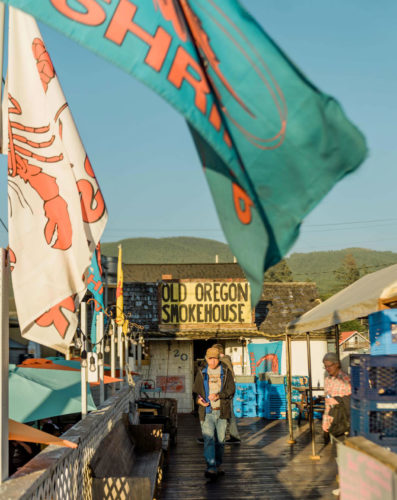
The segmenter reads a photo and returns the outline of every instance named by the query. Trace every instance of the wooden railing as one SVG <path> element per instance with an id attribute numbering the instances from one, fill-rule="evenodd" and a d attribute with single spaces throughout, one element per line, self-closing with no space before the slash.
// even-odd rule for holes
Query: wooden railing
<path id="1" fill-rule="evenodd" d="M 64 438 L 78 443 L 78 448 L 74 449 L 52 446 L 48 447 L 15 473 L 11 478 L 0 485 L 0 497 L 9 500 L 74 500 L 79 499 L 92 500 L 92 481 L 89 464 L 92 457 L 103 439 L 112 429 L 125 413 L 129 413 L 133 424 L 136 418 L 135 409 L 136 389 L 127 387 L 110 398 L 96 411 L 90 413 L 85 419 L 80 421 L 63 435 Z"/>

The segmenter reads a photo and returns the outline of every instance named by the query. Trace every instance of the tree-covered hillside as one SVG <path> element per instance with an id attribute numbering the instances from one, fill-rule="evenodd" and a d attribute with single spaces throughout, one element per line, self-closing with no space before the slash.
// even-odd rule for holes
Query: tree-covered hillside
<path id="1" fill-rule="evenodd" d="M 353 256 L 361 276 L 388 266 L 397 263 L 397 254 L 389 251 L 379 251 L 357 248 L 343 249 L 345 250 L 302 253 L 295 253 L 286 259 L 296 281 L 312 281 L 316 282 L 320 293 L 323 297 L 334 293 L 343 287 L 341 282 L 338 278 L 338 272 L 343 264 L 345 258 L 350 255 Z"/>
<path id="2" fill-rule="evenodd" d="M 389 251 L 376 251 L 358 248 L 351 248 L 343 250 L 302 253 L 295 253 L 285 260 L 287 267 L 284 262 L 275 270 L 270 270 L 267 274 L 266 279 L 277 281 L 291 279 L 290 269 L 294 281 L 312 281 L 316 283 L 321 296 L 324 298 L 343 288 L 345 282 L 343 278 L 343 267 L 349 259 L 356 264 L 360 276 L 397 263 L 397 254 Z M 117 247 L 121 242 L 123 250 L 123 263 L 129 263 L 214 263 L 217 255 L 220 263 L 233 262 L 233 256 L 227 245 L 221 242 L 209 239 L 186 237 L 173 237 L 171 238 L 133 238 L 111 243 L 102 243 L 102 254 L 110 256 L 117 256 Z M 357 276 L 358 272 L 352 275 Z"/>
<path id="3" fill-rule="evenodd" d="M 188 237 L 172 237 L 168 238 L 133 238 L 111 243 L 102 243 L 101 247 L 103 255 L 112 256 L 118 256 L 118 245 L 121 244 L 123 252 L 123 262 L 128 263 L 142 264 L 169 263 L 214 263 L 217 255 L 220 263 L 233 262 L 233 256 L 228 246 L 224 243 L 217 241 L 208 239 Z"/>

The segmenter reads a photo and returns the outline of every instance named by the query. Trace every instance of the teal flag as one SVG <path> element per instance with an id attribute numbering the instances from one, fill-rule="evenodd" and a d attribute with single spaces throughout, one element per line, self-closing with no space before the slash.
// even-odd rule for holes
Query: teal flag
<path id="1" fill-rule="evenodd" d="M 96 352 L 96 332 L 97 320 L 100 312 L 105 310 L 104 301 L 104 288 L 102 278 L 102 267 L 100 263 L 101 256 L 100 249 L 100 244 L 98 244 L 92 257 L 91 264 L 87 270 L 86 277 L 87 288 L 91 293 L 94 299 L 92 320 L 91 327 L 91 342 L 93 345 L 93 351 Z"/>
<path id="2" fill-rule="evenodd" d="M 131 73 L 155 90 L 184 115 L 191 129 L 227 240 L 251 284 L 253 305 L 260 299 L 264 271 L 279 261 L 289 250 L 297 237 L 302 220 L 339 179 L 358 167 L 366 155 L 365 141 L 361 133 L 348 120 L 337 102 L 317 89 L 282 52 L 236 0 L 5 0 L 8 4 L 22 9 Z"/>

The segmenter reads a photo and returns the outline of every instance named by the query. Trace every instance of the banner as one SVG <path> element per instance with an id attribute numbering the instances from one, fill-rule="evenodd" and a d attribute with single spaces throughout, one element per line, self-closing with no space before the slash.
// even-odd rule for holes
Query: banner
<path id="1" fill-rule="evenodd" d="M 267 372 L 280 373 L 281 369 L 282 353 L 282 348 L 283 342 L 279 341 L 277 342 L 272 342 L 260 344 L 252 343 L 248 344 L 249 360 L 250 358 L 251 375 L 256 375 L 259 373 Z"/>
<path id="2" fill-rule="evenodd" d="M 94 299 L 94 304 L 92 321 L 91 326 L 91 341 L 94 345 L 96 342 L 96 325 L 99 312 L 104 311 L 105 308 L 104 303 L 104 288 L 102 280 L 102 273 L 101 260 L 100 245 L 99 242 L 92 258 L 91 264 L 88 269 L 86 279 L 87 287 Z M 94 346 L 94 352 L 97 350 Z"/>
<path id="3" fill-rule="evenodd" d="M 261 295 L 264 271 L 279 261 L 288 251 L 298 236 L 300 224 L 306 215 L 343 176 L 357 168 L 366 156 L 366 145 L 362 134 L 349 122 L 336 100 L 318 90 L 281 51 L 237 0 L 121 0 L 117 1 L 82 0 L 71 2 L 64 0 L 5 0 L 9 4 L 21 8 L 137 77 L 166 99 L 187 119 L 203 164 L 223 230 L 230 246 L 251 285 L 252 303 L 256 304 Z"/>
<path id="4" fill-rule="evenodd" d="M 9 18 L 10 24 L 8 66 L 8 79 L 3 101 L 4 124 L 8 123 L 8 136 L 3 137 L 3 151 L 8 151 L 9 247 L 13 287 L 21 332 L 24 337 L 64 353 L 76 330 L 78 305 L 86 291 L 87 285 L 83 277 L 107 221 L 106 207 L 93 170 L 82 144 L 51 60 L 34 19 L 20 11 L 10 8 Z"/>
<path id="5" fill-rule="evenodd" d="M 117 277 L 116 300 L 116 321 L 115 319 L 117 325 L 122 326 L 123 332 L 126 335 L 128 328 L 128 320 L 125 319 L 124 311 L 123 292 L 123 280 L 122 257 L 122 247 L 120 244 L 118 247 L 119 251 L 118 256 Z"/>

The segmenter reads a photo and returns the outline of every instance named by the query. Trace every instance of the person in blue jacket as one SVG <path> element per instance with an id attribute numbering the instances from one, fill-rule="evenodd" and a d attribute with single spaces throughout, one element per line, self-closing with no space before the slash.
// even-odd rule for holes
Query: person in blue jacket
<path id="1" fill-rule="evenodd" d="M 197 402 L 199 406 L 199 415 L 204 443 L 204 455 L 207 465 L 205 476 L 213 480 L 224 473 L 220 467 L 222 463 L 227 423 L 231 416 L 232 401 L 235 390 L 233 375 L 229 368 L 221 361 L 219 350 L 215 348 L 209 348 L 206 353 L 205 364 L 197 372 L 193 387 L 193 391 L 197 396 Z"/>

